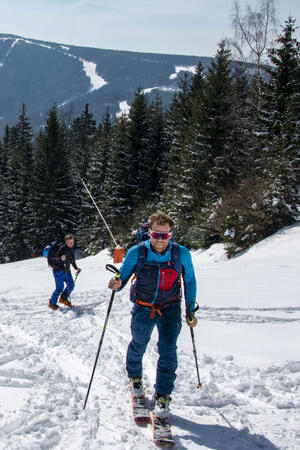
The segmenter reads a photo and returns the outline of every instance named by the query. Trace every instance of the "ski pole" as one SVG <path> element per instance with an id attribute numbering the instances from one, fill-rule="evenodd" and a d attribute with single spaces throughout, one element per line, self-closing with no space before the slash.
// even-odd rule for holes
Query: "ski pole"
<path id="1" fill-rule="evenodd" d="M 77 278 L 81 271 L 82 270 L 77 270 L 75 274 L 74 282 L 74 286 L 75 285 Z"/>
<path id="2" fill-rule="evenodd" d="M 105 331 L 107 326 L 109 317 L 114 299 L 115 291 L 113 291 L 110 300 L 104 324 L 103 329 L 99 343 L 95 361 L 87 392 L 84 404 L 83 409 L 85 409 L 88 399 L 89 394 L 95 371 L 98 359 L 102 345 L 104 338 Z M 106 269 L 114 273 L 116 278 L 120 278 L 120 273 L 118 269 L 114 266 L 110 264 L 106 264 Z"/>
<path id="3" fill-rule="evenodd" d="M 68 288 L 69 295 L 68 297 L 70 302 L 71 296 L 71 294 L 69 284 L 68 277 L 68 273 L 66 265 L 66 262 L 64 262 L 64 267 L 66 279 L 67 288 Z M 74 280 L 74 286 L 75 288 L 75 283 L 78 276 L 80 272 L 80 270 L 76 272 Z"/>
<path id="4" fill-rule="evenodd" d="M 196 347 L 195 342 L 194 331 L 192 327 L 190 327 L 191 338 L 192 340 L 193 351 L 195 362 L 196 369 L 197 375 L 197 381 L 198 381 L 197 385 L 197 389 L 201 387 L 202 385 L 201 381 L 200 380 L 199 370 L 198 365 Z M 192 321 L 192 316 L 191 316 L 189 311 L 188 310 L 187 315 L 189 320 Z M 198 310 L 198 307 L 197 308 Z"/>
<path id="5" fill-rule="evenodd" d="M 118 247 L 118 245 L 109 227 L 102 214 L 90 192 L 86 184 L 82 178 L 81 180 L 86 190 L 92 201 L 100 216 L 104 223 L 112 238 L 116 246 Z"/>
<path id="6" fill-rule="evenodd" d="M 124 248 L 118 245 L 107 223 L 95 201 L 91 193 L 83 179 L 81 179 L 81 181 L 84 187 L 91 199 L 94 205 L 105 225 L 116 247 L 115 246 L 114 253 L 114 258 L 113 262 L 115 263 L 119 263 L 123 262 L 124 256 Z"/>

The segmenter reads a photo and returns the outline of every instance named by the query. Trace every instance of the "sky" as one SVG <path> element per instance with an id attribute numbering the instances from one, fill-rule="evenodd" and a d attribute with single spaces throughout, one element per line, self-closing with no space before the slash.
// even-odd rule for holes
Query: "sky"
<path id="1" fill-rule="evenodd" d="M 0 2 L 0 33 L 7 33 L 29 38 L 65 44 L 110 49 L 144 52 L 177 54 L 201 56 L 215 56 L 220 40 L 233 35 L 233 29 L 231 23 L 231 16 L 233 5 L 233 0 L 98 0 L 25 0 L 10 0 Z M 296 24 L 300 22 L 300 0 L 275 0 L 279 22 L 282 26 L 290 14 L 296 20 Z M 257 4 L 257 0 L 249 0 L 249 4 L 253 10 Z M 240 0 L 241 6 L 246 4 L 245 0 Z M 299 29 L 296 37 L 300 39 Z"/>

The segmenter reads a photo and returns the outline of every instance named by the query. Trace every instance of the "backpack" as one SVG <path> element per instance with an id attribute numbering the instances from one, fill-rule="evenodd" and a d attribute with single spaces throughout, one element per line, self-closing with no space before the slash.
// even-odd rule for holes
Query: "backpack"
<path id="1" fill-rule="evenodd" d="M 141 225 L 137 232 L 137 242 L 139 249 L 138 261 L 136 265 L 135 272 L 135 277 L 143 267 L 146 261 L 147 255 L 147 248 L 144 242 L 149 239 L 148 232 L 149 227 L 150 229 L 150 222 L 146 222 Z M 174 263 L 176 271 L 180 276 L 182 273 L 182 265 L 180 259 L 180 252 L 179 245 L 174 242 L 174 228 L 172 228 L 173 234 L 171 239 L 172 243 L 172 260 Z"/>
<path id="2" fill-rule="evenodd" d="M 57 241 L 53 241 L 53 242 L 46 246 L 43 250 L 43 257 L 44 255 L 47 259 L 48 265 L 53 268 L 54 266 L 56 256 L 62 244 L 61 242 Z"/>
<path id="3" fill-rule="evenodd" d="M 149 239 L 148 232 L 149 227 L 150 229 L 150 224 L 149 222 L 145 222 L 145 223 L 141 225 L 137 232 L 137 244 L 141 244 L 140 243 L 145 241 Z"/>

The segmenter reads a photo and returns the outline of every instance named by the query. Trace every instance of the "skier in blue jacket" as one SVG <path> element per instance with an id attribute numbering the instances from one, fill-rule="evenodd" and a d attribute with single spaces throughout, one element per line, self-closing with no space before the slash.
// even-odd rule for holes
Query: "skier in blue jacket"
<path id="1" fill-rule="evenodd" d="M 134 396 L 138 397 L 143 395 L 142 370 L 142 359 L 155 325 L 158 331 L 158 349 L 159 357 L 157 366 L 154 401 L 155 402 L 154 411 L 157 416 L 164 417 L 169 416 L 169 409 L 170 395 L 174 388 L 177 365 L 177 341 L 181 328 L 181 290 L 180 275 L 183 277 L 187 324 L 191 327 L 196 326 L 197 320 L 194 314 L 196 307 L 196 281 L 191 256 L 187 248 L 172 242 L 174 222 L 171 217 L 161 211 L 158 211 L 150 217 L 150 226 L 148 230 L 149 239 L 142 244 L 132 247 L 128 252 L 120 269 L 121 277 L 110 279 L 108 287 L 113 290 L 121 290 L 134 272 L 136 277 L 131 287 L 130 297 L 134 305 L 132 309 L 131 329 L 132 339 L 127 349 L 126 368 L 131 384 L 131 389 Z"/>

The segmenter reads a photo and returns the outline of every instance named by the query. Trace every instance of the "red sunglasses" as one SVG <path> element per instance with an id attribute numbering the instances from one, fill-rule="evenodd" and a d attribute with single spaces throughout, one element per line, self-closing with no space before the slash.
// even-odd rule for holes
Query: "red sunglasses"
<path id="1" fill-rule="evenodd" d="M 155 238 L 153 239 L 157 239 L 161 238 L 163 240 L 169 239 L 171 237 L 172 233 L 172 231 L 168 233 L 164 232 L 158 232 L 150 230 L 151 237 Z"/>

